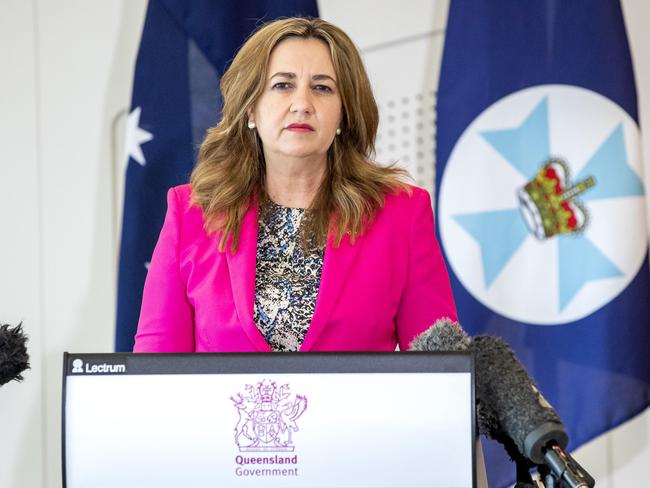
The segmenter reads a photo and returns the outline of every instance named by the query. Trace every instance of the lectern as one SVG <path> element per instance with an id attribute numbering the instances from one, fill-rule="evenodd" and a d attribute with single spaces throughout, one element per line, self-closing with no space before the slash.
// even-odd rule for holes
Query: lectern
<path id="1" fill-rule="evenodd" d="M 466 353 L 393 353 L 158 354 L 64 354 L 63 392 L 63 488 L 224 487 L 377 488 L 381 487 L 476 488 L 476 447 L 473 358 Z"/>

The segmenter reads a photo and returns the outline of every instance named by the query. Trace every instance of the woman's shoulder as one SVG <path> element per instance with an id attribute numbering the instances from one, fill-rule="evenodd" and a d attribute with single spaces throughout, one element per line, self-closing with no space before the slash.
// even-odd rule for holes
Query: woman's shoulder
<path id="1" fill-rule="evenodd" d="M 171 187 L 168 191 L 167 198 L 168 206 L 170 207 L 174 206 L 182 213 L 194 212 L 201 209 L 192 200 L 192 189 L 190 184 L 178 185 L 180 186 Z"/>
<path id="2" fill-rule="evenodd" d="M 430 220 L 432 213 L 431 199 L 427 190 L 413 185 L 405 185 L 395 191 L 390 192 L 385 195 L 383 206 L 375 213 L 372 226 L 376 228 L 389 228 L 398 234 L 406 232 L 415 224 L 413 223 L 422 219 Z"/>
<path id="3" fill-rule="evenodd" d="M 203 213 L 200 207 L 192 201 L 192 191 L 190 183 L 170 188 L 167 195 L 167 200 L 168 210 L 177 215 L 184 226 L 203 228 Z"/>
<path id="4" fill-rule="evenodd" d="M 183 203 L 187 204 L 191 203 L 191 197 L 192 191 L 191 186 L 189 183 L 170 188 L 168 192 L 168 198 L 171 198 L 173 196 L 178 203 Z"/>
<path id="5" fill-rule="evenodd" d="M 431 205 L 431 200 L 429 192 L 425 189 L 417 186 L 406 184 L 404 187 L 400 188 L 396 191 L 390 192 L 386 195 L 384 209 L 398 211 L 410 208 L 416 208 L 423 205 Z"/>

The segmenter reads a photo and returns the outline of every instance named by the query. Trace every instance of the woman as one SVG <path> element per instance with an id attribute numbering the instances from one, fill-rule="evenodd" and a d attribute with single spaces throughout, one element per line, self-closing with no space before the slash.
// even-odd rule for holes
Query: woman
<path id="1" fill-rule="evenodd" d="M 223 114 L 221 122 L 206 134 L 190 184 L 169 190 L 167 215 L 149 268 L 134 351 L 160 352 L 227 351 L 323 351 L 342 350 L 387 351 L 407 348 L 414 337 L 442 317 L 456 318 L 446 270 L 435 237 L 430 200 L 426 191 L 402 183 L 403 170 L 381 167 L 371 161 L 378 122 L 378 111 L 359 53 L 349 37 L 338 28 L 320 19 L 288 18 L 265 25 L 247 40 L 222 78 Z"/>

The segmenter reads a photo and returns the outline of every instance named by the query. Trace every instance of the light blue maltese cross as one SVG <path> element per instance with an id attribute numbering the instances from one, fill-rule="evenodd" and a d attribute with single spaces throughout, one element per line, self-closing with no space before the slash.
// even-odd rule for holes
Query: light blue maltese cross
<path id="1" fill-rule="evenodd" d="M 485 287 L 489 288 L 527 238 L 532 237 L 519 209 L 516 194 L 513 188 L 513 208 L 454 215 L 454 220 L 477 241 L 480 246 Z M 526 181 L 530 181 L 550 157 L 548 101 L 545 96 L 532 110 L 519 127 L 481 132 L 481 137 L 497 151 Z M 585 232 L 574 235 L 556 235 L 546 241 L 546 245 L 558 245 L 558 286 L 560 311 L 566 307 L 588 281 L 623 276 L 623 272 L 613 263 L 587 238 Z M 576 180 L 593 177 L 597 183 L 580 197 L 583 202 L 605 199 L 643 195 L 643 185 L 628 163 L 623 133 L 623 126 L 620 122 L 601 144 L 577 176 Z"/>

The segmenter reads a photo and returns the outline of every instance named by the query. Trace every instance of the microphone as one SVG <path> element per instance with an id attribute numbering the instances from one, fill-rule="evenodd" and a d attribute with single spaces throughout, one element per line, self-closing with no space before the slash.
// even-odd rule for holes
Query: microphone
<path id="1" fill-rule="evenodd" d="M 489 419 L 494 422 L 484 426 L 487 435 L 498 440 L 503 437 L 514 442 L 519 453 L 535 464 L 544 466 L 539 472 L 548 471 L 547 486 L 554 486 L 554 480 L 559 481 L 561 487 L 576 488 L 589 488 L 595 486 L 595 481 L 564 449 L 568 443 L 568 436 L 558 415 L 542 394 L 507 344 L 497 337 L 479 336 L 473 339 L 471 348 L 475 354 L 476 374 L 476 395 L 488 408 L 491 415 Z"/>
<path id="2" fill-rule="evenodd" d="M 507 344 L 499 338 L 481 335 L 471 340 L 458 324 L 448 319 L 441 319 L 414 339 L 410 346 L 412 351 L 447 352 L 470 351 L 474 353 L 476 374 L 476 405 L 478 429 L 480 433 L 501 443 L 517 466 L 518 486 L 533 486 L 528 470 L 536 464 L 552 470 L 554 477 L 570 488 L 593 487 L 595 482 L 564 449 L 568 443 L 568 436 L 557 413 L 546 400 Z"/>
<path id="3" fill-rule="evenodd" d="M 547 443 L 553 441 L 564 449 L 568 443 L 568 436 L 557 413 L 541 394 L 521 363 L 517 360 L 509 347 L 499 338 L 487 336 L 478 336 L 473 339 L 472 346 L 475 356 L 477 375 L 477 395 L 490 406 L 496 415 L 497 423 L 492 429 L 504 431 L 516 444 L 519 451 L 536 464 L 544 464 L 544 450 Z"/>
<path id="4" fill-rule="evenodd" d="M 467 351 L 470 346 L 471 339 L 464 331 L 459 324 L 446 317 L 437 320 L 431 327 L 415 337 L 409 346 L 409 350 L 413 351 L 432 352 L 456 352 Z"/>
<path id="5" fill-rule="evenodd" d="M 12 328 L 7 324 L 0 326 L 0 386 L 1 386 L 13 380 L 22 381 L 23 379 L 22 372 L 29 368 L 29 359 L 26 347 L 27 337 L 23 334 L 22 323 Z"/>

